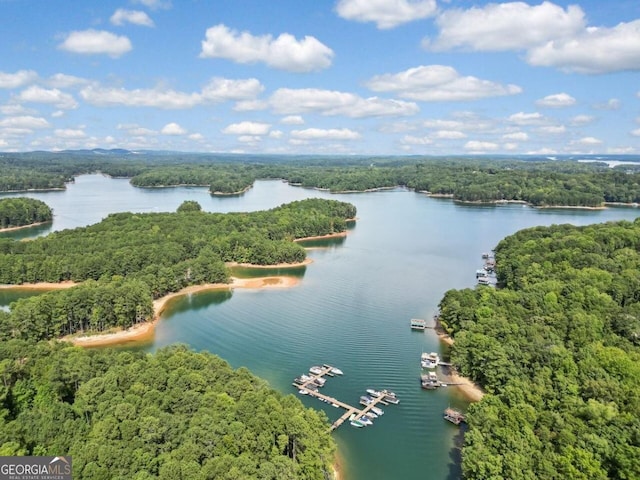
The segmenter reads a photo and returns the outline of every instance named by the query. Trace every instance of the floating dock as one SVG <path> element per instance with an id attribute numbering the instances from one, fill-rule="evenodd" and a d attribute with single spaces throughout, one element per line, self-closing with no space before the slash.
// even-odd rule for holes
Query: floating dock
<path id="1" fill-rule="evenodd" d="M 307 395 L 315 397 L 336 408 L 341 408 L 346 411 L 342 416 L 331 424 L 330 431 L 335 430 L 346 421 L 352 418 L 356 420 L 360 419 L 373 410 L 379 404 L 386 405 L 399 402 L 395 398 L 395 394 L 386 390 L 380 390 L 380 396 L 372 398 L 370 402 L 360 408 L 351 405 L 319 392 L 318 389 L 318 382 L 324 384 L 324 375 L 332 376 L 331 374 L 335 367 L 325 364 L 320 369 L 318 373 L 312 373 L 307 376 L 298 377 L 292 385 L 300 391 L 305 391 Z M 391 402 L 385 400 L 385 396 L 388 397 L 393 394 L 395 401 Z"/>
<path id="2" fill-rule="evenodd" d="M 426 320 L 422 319 L 411 319 L 410 326 L 411 324 L 411 329 L 416 330 L 424 330 L 427 328 L 426 324 Z"/>
<path id="3" fill-rule="evenodd" d="M 447 408 L 444 412 L 444 419 L 456 425 L 460 425 L 461 422 L 466 422 L 464 414 L 457 410 L 451 408 Z"/>

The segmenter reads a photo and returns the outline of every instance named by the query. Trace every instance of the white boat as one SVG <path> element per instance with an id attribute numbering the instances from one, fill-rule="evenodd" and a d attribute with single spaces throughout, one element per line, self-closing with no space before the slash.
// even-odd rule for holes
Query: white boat
<path id="1" fill-rule="evenodd" d="M 372 425 L 373 423 L 373 421 L 371 419 L 364 415 L 363 415 L 359 417 L 355 420 L 362 422 L 365 426 Z"/>
<path id="2" fill-rule="evenodd" d="M 365 416 L 366 416 L 372 420 L 378 418 L 378 415 L 371 411 L 367 412 L 366 411 Z"/>
<path id="3" fill-rule="evenodd" d="M 374 406 L 375 407 L 371 407 L 371 411 L 380 416 L 384 414 L 384 412 L 383 410 L 379 408 Z"/>
<path id="4" fill-rule="evenodd" d="M 313 366 L 309 368 L 309 372 L 310 372 L 315 375 L 319 375 L 323 373 L 323 369 L 321 367 L 317 366 Z"/>
<path id="5" fill-rule="evenodd" d="M 360 399 L 361 402 L 365 402 L 367 404 L 371 403 L 374 400 L 370 397 L 365 395 L 366 396 L 361 396 Z"/>
<path id="6" fill-rule="evenodd" d="M 302 395 L 308 395 L 309 393 L 310 392 L 306 389 L 299 389 L 299 392 L 298 393 Z"/>
<path id="7" fill-rule="evenodd" d="M 334 367 L 332 367 L 330 371 L 334 374 L 337 375 L 343 375 L 343 371 L 341 369 Z"/>
<path id="8" fill-rule="evenodd" d="M 423 352 L 421 356 L 421 367 L 431 369 L 436 368 L 440 360 L 438 353 L 434 352 L 429 353 Z"/>
<path id="9" fill-rule="evenodd" d="M 302 384 L 306 383 L 311 380 L 313 378 L 304 374 L 300 376 L 295 378 L 294 381 L 294 382 L 298 384 Z"/>
<path id="10" fill-rule="evenodd" d="M 372 397 L 379 397 L 383 394 L 382 393 L 373 389 L 367 389 L 366 392 Z"/>
<path id="11" fill-rule="evenodd" d="M 320 387 L 324 386 L 325 382 L 326 384 L 326 379 L 319 377 L 313 379 L 313 383 L 314 383 Z"/>

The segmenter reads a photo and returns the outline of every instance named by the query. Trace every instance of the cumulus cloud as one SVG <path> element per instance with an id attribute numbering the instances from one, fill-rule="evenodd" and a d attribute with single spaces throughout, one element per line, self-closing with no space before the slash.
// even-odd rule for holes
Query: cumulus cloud
<path id="1" fill-rule="evenodd" d="M 543 107 L 555 108 L 572 106 L 576 103 L 576 99 L 568 94 L 563 93 L 549 95 L 536 101 L 536 105 Z"/>
<path id="2" fill-rule="evenodd" d="M 531 113 L 519 112 L 508 117 L 509 122 L 519 125 L 537 125 L 546 121 L 542 114 L 535 112 Z"/>
<path id="3" fill-rule="evenodd" d="M 340 17 L 348 20 L 352 20 L 360 22 L 375 22 L 379 29 L 389 29 L 405 23 L 431 16 L 436 12 L 437 6 L 435 0 L 339 0 L 336 6 L 336 11 Z"/>
<path id="4" fill-rule="evenodd" d="M 451 140 L 467 138 L 466 134 L 460 131 L 456 130 L 439 130 L 434 133 L 433 137 L 440 139 L 446 139 Z"/>
<path id="5" fill-rule="evenodd" d="M 524 141 L 528 140 L 529 138 L 528 134 L 525 132 L 513 132 L 502 135 L 504 136 L 502 137 L 507 140 Z"/>
<path id="6" fill-rule="evenodd" d="M 430 145 L 434 142 L 430 138 L 426 136 L 418 137 L 410 135 L 405 135 L 400 141 L 401 144 L 406 145 Z"/>
<path id="7" fill-rule="evenodd" d="M 464 146 L 464 149 L 471 152 L 476 152 L 478 153 L 499 150 L 499 145 L 493 142 L 481 141 L 472 140 L 467 142 Z"/>
<path id="8" fill-rule="evenodd" d="M 308 72 L 320 70 L 330 66 L 335 52 L 312 36 L 305 36 L 302 40 L 298 40 L 293 36 L 287 33 L 282 33 L 276 38 L 270 35 L 255 36 L 248 32 L 240 32 L 230 29 L 222 23 L 207 29 L 202 45 L 201 58 L 224 58 L 239 63 L 251 63 L 262 62 L 273 68 L 294 72 Z"/>
<path id="9" fill-rule="evenodd" d="M 172 4 L 170 0 L 133 0 L 131 3 L 144 5 L 144 6 L 153 10 L 160 9 L 167 9 L 171 8 Z"/>
<path id="10" fill-rule="evenodd" d="M 0 72 L 0 88 L 5 88 L 9 89 L 18 88 L 33 82 L 33 81 L 37 80 L 38 76 L 36 72 L 31 70 L 20 70 L 14 73 L 10 73 Z"/>
<path id="11" fill-rule="evenodd" d="M 67 88 L 82 85 L 89 83 L 89 81 L 85 79 L 78 77 L 61 73 L 57 73 L 48 78 L 46 82 L 48 86 L 56 88 Z"/>
<path id="12" fill-rule="evenodd" d="M 82 31 L 74 31 L 68 34 L 65 39 L 57 48 L 74 53 L 85 54 L 106 54 L 113 58 L 117 58 L 133 49 L 130 40 L 125 36 L 119 36 L 109 32 L 90 29 Z"/>
<path id="13" fill-rule="evenodd" d="M 36 117 L 28 115 L 24 115 L 22 116 L 8 117 L 4 119 L 0 120 L 0 127 L 14 128 L 23 129 L 34 129 L 47 128 L 50 126 L 49 122 L 45 119 L 41 117 Z"/>
<path id="14" fill-rule="evenodd" d="M 290 115 L 315 112 L 326 116 L 337 115 L 342 115 L 353 118 L 384 116 L 399 116 L 412 115 L 418 112 L 419 108 L 415 103 L 398 100 L 382 99 L 376 97 L 364 98 L 351 93 L 310 88 L 306 89 L 294 89 L 282 88 L 275 91 L 268 101 L 270 106 L 277 114 Z"/>
<path id="15" fill-rule="evenodd" d="M 329 129 L 310 128 L 302 130 L 293 130 L 290 134 L 292 138 L 303 140 L 356 140 L 362 136 L 357 132 L 347 128 L 337 129 Z"/>
<path id="16" fill-rule="evenodd" d="M 54 129 L 54 135 L 59 138 L 70 139 L 80 139 L 86 137 L 86 133 L 81 129 Z"/>
<path id="17" fill-rule="evenodd" d="M 226 134 L 243 135 L 255 136 L 260 135 L 265 135 L 269 132 L 271 125 L 267 123 L 259 122 L 244 121 L 238 123 L 230 124 L 221 131 Z"/>
<path id="18" fill-rule="evenodd" d="M 640 137 L 640 128 L 636 129 L 635 129 L 630 132 L 631 134 L 631 135 Z"/>
<path id="19" fill-rule="evenodd" d="M 591 74 L 599 74 L 620 71 L 640 71 L 640 19 L 627 23 L 621 23 L 612 28 L 596 27 L 589 27 L 579 34 L 566 38 L 551 40 L 530 50 L 527 55 L 527 60 L 531 65 L 540 66 L 551 66 L 559 68 L 564 71 Z"/>
<path id="20" fill-rule="evenodd" d="M 481 7 L 474 7 L 467 10 L 457 9 L 446 10 L 437 17 L 436 23 L 440 30 L 438 38 L 434 42 L 424 41 L 425 46 L 434 50 L 445 50 L 455 48 L 465 48 L 478 51 L 499 51 L 527 49 L 557 38 L 570 37 L 585 28 L 584 13 L 580 7 L 574 5 L 568 6 L 566 10 L 550 2 L 546 1 L 534 7 L 523 2 L 491 3 Z"/>
<path id="21" fill-rule="evenodd" d="M 602 144 L 603 142 L 600 140 L 594 137 L 584 137 L 582 138 L 571 142 L 572 145 L 593 146 Z"/>
<path id="22" fill-rule="evenodd" d="M 542 133 L 547 134 L 561 134 L 566 132 L 566 127 L 563 125 L 551 125 L 547 126 L 542 126 L 536 129 Z"/>
<path id="23" fill-rule="evenodd" d="M 187 130 L 175 122 L 172 122 L 165 125 L 161 130 L 161 134 L 166 135 L 177 136 L 186 134 Z"/>
<path id="24" fill-rule="evenodd" d="M 571 118 L 571 122 L 570 120 L 572 126 L 581 126 L 586 125 L 592 123 L 595 119 L 596 118 L 590 115 L 582 114 L 584 115 L 577 115 Z"/>
<path id="25" fill-rule="evenodd" d="M 620 100 L 615 98 L 610 98 L 607 102 L 594 104 L 593 107 L 600 110 L 618 110 L 621 106 L 621 102 Z"/>
<path id="26" fill-rule="evenodd" d="M 58 89 L 47 89 L 34 85 L 22 91 L 18 94 L 17 99 L 23 102 L 28 102 L 49 104 L 54 106 L 57 108 L 65 110 L 77 108 L 78 104 L 71 94 L 63 92 Z"/>
<path id="27" fill-rule="evenodd" d="M 290 116 L 283 117 L 280 121 L 280 123 L 287 125 L 302 125 L 305 123 L 303 117 L 298 115 L 288 115 Z"/>
<path id="28" fill-rule="evenodd" d="M 89 103 L 99 106 L 109 106 L 154 107 L 168 109 L 184 109 L 207 103 L 250 98 L 262 91 L 263 87 L 257 79 L 242 79 L 236 80 L 221 78 L 214 78 L 204 86 L 201 92 L 186 93 L 173 90 L 151 89 L 140 89 L 128 90 L 121 88 L 102 87 L 98 85 L 90 85 L 80 90 L 80 96 Z"/>
<path id="29" fill-rule="evenodd" d="M 366 83 L 367 87 L 374 91 L 381 92 L 393 92 L 404 98 L 421 101 L 467 101 L 490 97 L 510 95 L 521 93 L 522 89 L 515 85 L 504 85 L 470 76 L 461 76 L 453 67 L 441 65 L 418 66 L 395 74 L 386 74 L 375 76 Z"/>
<path id="30" fill-rule="evenodd" d="M 244 100 L 254 98 L 264 90 L 264 86 L 256 78 L 242 79 L 231 79 L 219 77 L 214 77 L 202 88 L 202 97 L 207 100 L 215 102 L 220 102 L 230 100 Z"/>
<path id="31" fill-rule="evenodd" d="M 151 27 L 155 26 L 153 21 L 146 12 L 134 10 L 129 10 L 118 8 L 111 17 L 110 20 L 112 24 L 119 26 L 129 23 L 141 26 Z"/>

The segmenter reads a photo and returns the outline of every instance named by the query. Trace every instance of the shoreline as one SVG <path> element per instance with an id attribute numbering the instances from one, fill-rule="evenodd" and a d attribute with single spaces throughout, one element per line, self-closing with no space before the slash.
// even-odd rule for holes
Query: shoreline
<path id="1" fill-rule="evenodd" d="M 142 341 L 152 338 L 162 313 L 173 299 L 183 296 L 206 291 L 221 290 L 231 290 L 237 288 L 255 289 L 268 288 L 289 288 L 297 285 L 300 281 L 296 277 L 280 276 L 271 276 L 247 279 L 232 277 L 232 282 L 228 284 L 208 284 L 189 286 L 177 292 L 173 292 L 153 301 L 153 320 L 141 323 L 125 330 L 121 330 L 100 334 L 94 334 L 85 336 L 63 337 L 60 341 L 68 341 L 76 346 L 87 347 L 102 347 Z"/>
<path id="2" fill-rule="evenodd" d="M 305 237 L 293 240 L 294 243 L 299 242 L 309 241 L 322 239 L 335 238 L 346 237 L 347 235 L 347 231 L 345 230 L 346 231 L 328 234 L 324 235 Z M 346 220 L 349 221 L 351 220 Z"/>
<path id="3" fill-rule="evenodd" d="M 226 266 L 231 268 L 236 267 L 250 268 L 261 269 L 285 269 L 289 268 L 293 269 L 309 265 L 309 264 L 313 263 L 313 259 L 307 258 L 301 262 L 293 263 L 286 263 L 267 265 L 258 265 L 249 263 L 227 262 L 225 264 Z"/>
<path id="4" fill-rule="evenodd" d="M 8 227 L 0 229 L 0 233 L 25 229 L 42 225 L 53 222 L 53 220 L 48 221 L 40 222 L 39 222 L 31 224 L 12 227 Z"/>
<path id="5" fill-rule="evenodd" d="M 70 288 L 80 284 L 69 280 L 67 281 L 59 282 L 55 283 L 51 282 L 27 283 L 19 284 L 0 284 L 0 289 L 30 290 L 54 290 Z"/>
<path id="6" fill-rule="evenodd" d="M 449 377 L 450 383 L 458 385 L 451 385 L 458 388 L 460 391 L 469 401 L 474 402 L 480 401 L 486 393 L 481 387 L 469 378 L 458 374 L 454 367 L 447 367 L 448 369 L 447 376 Z M 450 346 L 454 344 L 454 339 L 443 331 L 437 320 L 436 321 L 436 326 L 434 329 L 439 340 L 440 341 Z"/>

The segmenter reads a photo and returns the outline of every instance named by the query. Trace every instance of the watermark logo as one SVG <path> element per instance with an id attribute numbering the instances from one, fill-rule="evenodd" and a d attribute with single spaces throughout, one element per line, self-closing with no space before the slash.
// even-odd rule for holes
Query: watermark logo
<path id="1" fill-rule="evenodd" d="M 72 480 L 72 458 L 69 456 L 15 456 L 7 457 L 0 457 L 0 480 Z"/>

